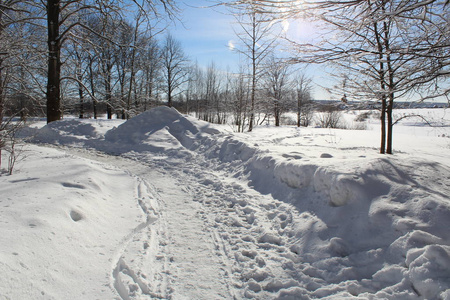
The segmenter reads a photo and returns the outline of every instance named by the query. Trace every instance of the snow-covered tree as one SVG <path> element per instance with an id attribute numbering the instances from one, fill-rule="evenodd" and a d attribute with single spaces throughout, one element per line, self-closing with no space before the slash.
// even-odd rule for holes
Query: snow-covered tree
<path id="1" fill-rule="evenodd" d="M 448 14 L 436 0 L 427 5 L 418 5 L 419 1 L 400 0 L 396 1 L 375 0 L 351 3 L 343 2 L 336 3 L 324 2 L 320 7 L 320 19 L 333 29 L 337 37 L 315 45 L 299 45 L 299 49 L 310 52 L 308 61 L 321 62 L 331 62 L 345 72 L 346 80 L 345 90 L 341 90 L 342 95 L 350 94 L 357 99 L 375 99 L 381 103 L 381 139 L 380 152 L 391 154 L 393 150 L 393 128 L 395 121 L 392 115 L 395 99 L 411 97 L 426 90 L 427 98 L 448 94 L 448 84 L 432 89 L 433 84 L 445 79 L 450 73 L 449 45 L 448 30 Z"/>
<path id="2" fill-rule="evenodd" d="M 354 99 L 375 99 L 381 103 L 381 123 L 382 127 L 380 153 L 392 153 L 393 129 L 395 122 L 392 115 L 395 99 L 413 98 L 418 95 L 417 101 L 443 96 L 448 98 L 450 91 L 448 79 L 450 74 L 449 10 L 447 1 L 435 0 L 428 1 L 418 0 L 398 0 L 336 1 L 332 0 L 310 1 L 300 1 L 283 0 L 279 1 L 261 0 L 259 1 L 250 1 L 261 14 L 283 19 L 307 15 L 327 25 L 327 30 L 319 32 L 324 39 L 313 44 L 307 44 L 291 41 L 297 57 L 293 59 L 298 62 L 321 63 L 331 63 L 342 71 L 347 79 L 346 90 L 339 89 L 342 97 L 350 92 Z M 227 1 L 226 5 L 242 5 L 250 2 L 243 1 Z"/>

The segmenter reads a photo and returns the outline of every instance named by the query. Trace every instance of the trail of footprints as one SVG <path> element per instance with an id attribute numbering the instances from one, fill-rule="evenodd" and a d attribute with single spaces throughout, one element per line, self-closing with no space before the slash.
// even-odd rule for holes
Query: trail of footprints
<path id="1" fill-rule="evenodd" d="M 167 244 L 167 239 L 164 221 L 162 216 L 163 212 L 155 211 L 159 200 L 151 196 L 158 196 L 157 192 L 153 190 L 146 182 L 137 177 L 138 182 L 137 193 L 138 203 L 142 210 L 146 219 L 136 227 L 130 235 L 119 244 L 123 245 L 119 250 L 113 265 L 111 285 L 116 291 L 121 299 L 127 300 L 132 299 L 167 299 L 170 292 L 170 287 L 167 273 L 168 267 L 168 258 L 164 249 Z"/>
<path id="2" fill-rule="evenodd" d="M 289 233 L 293 218 L 288 205 L 275 201 L 271 196 L 263 195 L 241 185 L 229 177 L 219 178 L 214 174 L 206 172 L 202 178 L 196 178 L 188 175 L 200 174 L 194 170 L 196 166 L 190 166 L 184 170 L 185 177 L 184 181 L 189 183 L 195 200 L 203 204 L 205 211 L 202 215 L 206 223 L 210 224 L 216 244 L 216 255 L 222 259 L 225 272 L 231 277 L 233 288 L 237 298 L 247 297 L 252 298 L 261 296 L 266 298 L 282 289 L 299 285 L 288 272 L 294 268 L 290 251 L 288 246 L 290 237 Z M 283 285 L 276 279 L 283 278 Z"/>
<path id="3" fill-rule="evenodd" d="M 291 237 L 289 233 L 294 220 L 288 204 L 278 202 L 268 195 L 263 195 L 241 184 L 238 180 L 217 172 L 209 173 L 198 162 L 184 164 L 179 169 L 169 165 L 165 170 L 179 181 L 193 197 L 194 201 L 201 203 L 199 214 L 205 223 L 205 230 L 211 231 L 215 246 L 215 254 L 221 263 L 223 272 L 231 298 L 255 298 L 268 299 L 282 289 L 298 286 L 295 273 L 296 266 L 289 248 Z M 157 204 L 163 202 L 157 191 L 147 183 L 138 178 L 139 183 L 137 193 L 138 202 L 146 218 L 123 243 L 124 245 L 117 256 L 112 273 L 112 285 L 122 299 L 167 299 L 171 297 L 170 276 L 171 251 L 164 212 Z M 197 177 L 200 167 L 204 174 L 202 178 Z"/>

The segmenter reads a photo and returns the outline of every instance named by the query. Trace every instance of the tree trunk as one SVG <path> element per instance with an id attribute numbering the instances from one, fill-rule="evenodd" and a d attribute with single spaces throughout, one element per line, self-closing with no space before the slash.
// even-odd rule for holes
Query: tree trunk
<path id="1" fill-rule="evenodd" d="M 78 83 L 79 104 L 80 105 L 79 110 L 79 118 L 82 119 L 84 118 L 84 99 L 83 86 L 81 83 L 82 78 L 81 71 L 81 66 L 78 71 L 77 77 Z"/>
<path id="2" fill-rule="evenodd" d="M 389 154 L 393 154 L 393 116 L 392 116 L 394 101 L 394 95 L 392 92 L 389 96 L 389 101 L 387 107 L 387 140 L 386 153 Z"/>
<path id="3" fill-rule="evenodd" d="M 2 71 L 3 67 L 2 66 L 3 62 L 3 58 L 2 60 L 0 56 L 0 124 L 2 123 L 3 119 L 4 100 L 4 96 L 3 81 L 3 76 Z M 1 144 L 1 139 L 0 142 Z"/>
<path id="4" fill-rule="evenodd" d="M 97 102 L 95 98 L 95 97 L 94 78 L 92 65 L 93 63 L 91 58 L 90 57 L 89 66 L 89 71 L 91 88 L 91 92 L 93 99 L 92 98 L 93 103 L 93 107 L 94 119 L 97 119 L 98 115 L 97 114 Z"/>
<path id="5" fill-rule="evenodd" d="M 249 127 L 248 131 L 250 132 L 253 130 L 254 118 L 255 99 L 256 87 L 256 64 L 255 55 L 256 50 L 255 49 L 256 45 L 255 45 L 252 51 L 253 51 L 252 74 L 252 78 L 251 97 L 250 118 L 249 119 Z"/>
<path id="6" fill-rule="evenodd" d="M 254 121 L 255 115 L 254 117 L 256 86 L 256 79 L 257 52 L 256 29 L 257 24 L 256 23 L 256 15 L 255 11 L 252 11 L 251 19 L 252 25 L 252 34 L 251 38 L 252 42 L 251 54 L 252 66 L 252 79 L 251 96 L 249 126 L 248 132 L 249 131 L 250 133 L 253 129 Z"/>
<path id="7" fill-rule="evenodd" d="M 390 53 L 389 32 L 390 25 L 385 20 L 384 24 L 384 40 L 386 55 L 387 72 L 389 81 L 388 84 L 389 93 L 388 97 L 387 110 L 386 112 L 387 116 L 387 137 L 386 154 L 393 154 L 392 150 L 393 136 L 393 118 L 392 114 L 394 103 L 394 91 L 395 87 L 394 82 L 394 71 L 392 67 L 392 62 Z"/>
<path id="8" fill-rule="evenodd" d="M 112 102 L 111 88 L 110 75 L 108 74 L 105 79 L 105 89 L 106 95 L 107 113 L 107 119 L 112 119 L 112 107 L 111 100 Z"/>
<path id="9" fill-rule="evenodd" d="M 82 119 L 84 118 L 84 98 L 83 89 L 81 85 L 80 85 L 78 90 L 79 94 L 79 106 L 80 104 L 79 113 L 79 118 Z"/>
<path id="10" fill-rule="evenodd" d="M 48 0 L 47 3 L 48 43 L 49 54 L 48 55 L 48 70 L 47 97 L 47 123 L 54 121 L 60 120 L 62 115 L 61 109 L 60 90 L 60 74 L 61 64 L 60 57 L 61 43 L 59 35 L 59 24 L 60 4 L 60 0 Z"/>
<path id="11" fill-rule="evenodd" d="M 274 115 L 275 119 L 275 126 L 280 126 L 280 111 L 278 102 L 275 103 L 275 108 L 274 112 L 275 116 Z"/>
<path id="12" fill-rule="evenodd" d="M 380 84 L 381 94 L 382 92 L 381 99 L 381 113 L 380 117 L 381 129 L 381 135 L 380 154 L 385 154 L 386 146 L 386 95 L 385 90 L 386 92 L 385 75 L 385 69 L 383 59 L 384 56 L 382 38 L 378 30 L 378 23 L 374 21 L 374 31 L 377 43 L 378 54 L 380 63 L 379 64 L 379 69 L 378 71 Z"/>
<path id="13" fill-rule="evenodd" d="M 4 141 L 2 139 L 1 130 L 1 126 L 3 123 L 3 113 L 4 103 L 3 86 L 2 69 L 2 65 L 3 61 L 4 60 L 0 59 L 0 171 L 1 169 L 2 161 L 1 159 L 2 149 Z"/>
<path id="14" fill-rule="evenodd" d="M 380 154 L 385 154 L 386 142 L 386 97 L 383 95 L 381 102 L 382 107 L 381 110 L 381 115 L 380 119 L 381 123 L 381 137 Z"/>
<path id="15" fill-rule="evenodd" d="M 172 99 L 172 87 L 171 83 L 172 78 L 170 73 L 169 71 L 168 82 L 168 107 L 172 107 L 173 106 Z"/>
<path id="16" fill-rule="evenodd" d="M 135 79 L 135 69 L 136 49 L 137 39 L 138 37 L 139 19 L 137 19 L 136 22 L 133 39 L 133 44 L 131 56 L 130 76 L 129 87 L 127 98 L 126 116 L 126 120 L 130 118 L 131 103 L 131 98 L 133 86 Z M 137 110 L 137 105 L 136 108 Z"/>

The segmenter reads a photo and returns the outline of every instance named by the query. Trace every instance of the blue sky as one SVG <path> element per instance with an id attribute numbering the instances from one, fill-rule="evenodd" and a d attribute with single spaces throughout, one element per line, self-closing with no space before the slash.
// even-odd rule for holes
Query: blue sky
<path id="1" fill-rule="evenodd" d="M 171 33 L 176 39 L 180 41 L 186 54 L 193 60 L 197 60 L 200 65 L 206 67 L 212 60 L 219 69 L 225 70 L 228 68 L 233 69 L 237 66 L 238 55 L 230 50 L 227 45 L 230 40 L 236 39 L 232 26 L 235 17 L 225 13 L 225 9 L 221 8 L 222 13 L 218 12 L 217 9 L 207 8 L 200 7 L 210 6 L 211 2 L 200 0 L 194 1 L 180 1 L 179 6 L 181 10 L 180 18 L 183 23 L 178 22 L 169 29 Z"/>
<path id="2" fill-rule="evenodd" d="M 207 67 L 212 61 L 218 69 L 225 71 L 238 71 L 239 67 L 239 54 L 235 51 L 231 51 L 228 46 L 230 42 L 236 43 L 238 40 L 233 27 L 239 32 L 239 26 L 236 22 L 235 18 L 223 7 L 214 9 L 206 7 L 211 6 L 212 2 L 207 0 L 191 0 L 178 2 L 181 11 L 180 18 L 183 23 L 178 22 L 169 28 L 172 35 L 179 41 L 180 41 L 185 52 L 192 61 L 197 61 L 200 66 Z M 298 22 L 290 24 L 288 33 L 291 38 L 297 41 L 310 38 L 314 30 L 313 26 L 307 23 Z M 307 69 L 306 72 L 309 76 L 313 77 L 313 81 L 323 83 L 329 81 L 329 78 L 321 68 L 317 67 Z M 314 97 L 322 99 L 326 99 L 331 96 L 318 86 L 314 88 Z"/>
<path id="3" fill-rule="evenodd" d="M 231 41 L 235 44 L 239 41 L 233 28 L 239 31 L 239 26 L 236 22 L 235 18 L 223 7 L 215 8 L 207 8 L 214 4 L 214 0 L 179 0 L 177 3 L 181 11 L 179 17 L 182 22 L 177 22 L 169 27 L 171 34 L 179 41 L 180 41 L 185 52 L 192 61 L 197 61 L 200 66 L 205 68 L 213 61 L 216 68 L 225 71 L 238 72 L 240 63 L 239 54 L 235 51 L 231 51 L 228 46 Z M 313 79 L 313 83 L 315 83 L 313 95 L 316 99 L 327 99 L 334 98 L 327 91 L 318 85 L 331 87 L 337 83 L 332 79 L 336 77 L 328 73 L 332 70 L 323 65 L 315 65 L 307 68 L 304 72 Z M 320 35 L 314 24 L 297 20 L 293 23 L 291 19 L 287 33 L 290 39 L 296 42 L 313 42 L 314 37 Z"/>

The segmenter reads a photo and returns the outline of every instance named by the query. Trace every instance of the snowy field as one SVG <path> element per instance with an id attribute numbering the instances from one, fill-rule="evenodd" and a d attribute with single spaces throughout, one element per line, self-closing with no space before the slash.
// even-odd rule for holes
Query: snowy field
<path id="1" fill-rule="evenodd" d="M 67 119 L 44 126 L 38 123 L 30 126 L 23 134 L 31 137 L 31 143 L 26 145 L 12 175 L 0 175 L 0 299 L 386 299 L 450 299 L 450 111 L 442 109 L 413 110 L 427 117 L 433 127 L 426 126 L 421 119 L 405 119 L 394 128 L 394 155 L 379 155 L 379 125 L 374 116 L 365 121 L 366 130 L 350 130 L 259 126 L 251 133 L 233 133 L 230 127 L 207 124 L 165 107 L 159 107 L 127 121 Z M 348 112 L 345 117 L 350 126 L 360 112 Z"/>

